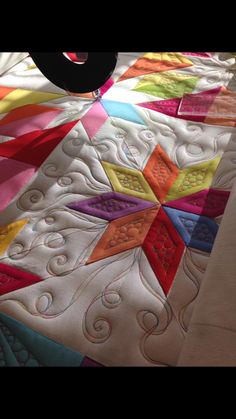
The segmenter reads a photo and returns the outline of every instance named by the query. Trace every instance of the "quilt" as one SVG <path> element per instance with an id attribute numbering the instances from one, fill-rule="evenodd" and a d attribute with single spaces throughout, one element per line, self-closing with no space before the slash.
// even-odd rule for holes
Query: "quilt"
<path id="1" fill-rule="evenodd" d="M 95 98 L 92 93 L 81 95 L 65 92 L 48 81 L 37 68 L 28 54 L 12 54 L 0 77 L 0 366 L 91 366 L 95 367 L 130 366 L 176 366 L 187 335 L 190 321 L 207 269 L 235 179 L 236 151 L 236 53 L 184 52 L 143 52 L 139 53 L 120 53 L 114 73 Z M 68 54 L 68 59 L 75 59 L 73 54 Z"/>

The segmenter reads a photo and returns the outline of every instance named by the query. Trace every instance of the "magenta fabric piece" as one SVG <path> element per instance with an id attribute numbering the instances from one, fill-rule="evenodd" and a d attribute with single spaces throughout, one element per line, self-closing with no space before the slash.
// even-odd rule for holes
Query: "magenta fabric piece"
<path id="1" fill-rule="evenodd" d="M 7 207 L 10 202 L 21 189 L 27 184 L 34 174 L 37 169 L 35 166 L 24 163 L 17 160 L 5 158 L 6 157 L 0 157 L 0 191 L 1 195 L 0 204 L 0 211 Z"/>
<path id="2" fill-rule="evenodd" d="M 12 291 L 30 286 L 38 282 L 42 281 L 42 278 L 29 272 L 19 269 L 15 267 L 9 266 L 5 264 L 0 263 L 0 295 L 3 295 Z"/>
<path id="3" fill-rule="evenodd" d="M 53 111 L 44 112 L 41 114 L 26 118 L 23 118 L 5 125 L 1 126 L 0 127 L 0 134 L 9 136 L 14 137 L 20 136 L 33 131 L 46 128 L 49 123 L 62 111 L 60 110 L 51 110 Z"/>
<path id="4" fill-rule="evenodd" d="M 212 188 L 210 189 L 206 189 L 188 196 L 171 201 L 167 202 L 164 206 L 170 207 L 187 212 L 210 217 L 216 217 L 224 213 L 224 212 L 230 193 L 227 191 L 217 190 Z"/>
<path id="5" fill-rule="evenodd" d="M 181 99 L 175 98 L 177 99 L 174 99 L 158 101 L 147 102 L 138 104 L 138 105 L 143 107 L 149 109 L 177 118 L 187 120 L 199 122 L 204 122 L 205 117 L 196 116 L 192 116 L 184 117 L 180 115 L 178 115 L 178 109 Z"/>
<path id="6" fill-rule="evenodd" d="M 116 192 L 108 192 L 93 198 L 88 199 L 81 201 L 73 202 L 67 205 L 69 208 L 100 218 L 110 221 L 130 214 L 139 211 L 155 206 L 154 202 L 147 201 Z"/>
<path id="7" fill-rule="evenodd" d="M 213 93 L 208 91 L 207 92 L 203 92 L 196 94 L 187 94 L 182 97 L 178 110 L 178 114 L 181 115 L 195 116 L 206 117 L 208 113 L 208 111 L 211 106 L 216 98 L 217 94 L 220 92 L 220 88 L 218 88 L 218 91 Z"/>
<path id="8" fill-rule="evenodd" d="M 87 357 L 84 357 L 84 358 L 80 366 L 83 367 L 103 367 L 103 365 Z"/>
<path id="9" fill-rule="evenodd" d="M 104 124 L 108 117 L 107 113 L 106 113 L 104 108 L 100 103 L 99 101 L 96 101 L 89 111 L 82 117 L 81 121 L 86 131 L 90 138 L 91 139 L 92 139 L 101 127 Z"/>
<path id="10" fill-rule="evenodd" d="M 106 83 L 100 88 L 100 92 L 102 96 L 111 88 L 114 83 L 113 79 L 111 78 L 109 79 L 108 79 Z"/>
<path id="11" fill-rule="evenodd" d="M 211 54 L 207 52 L 182 52 L 182 55 L 192 56 L 196 56 L 206 58 L 211 57 Z"/>
<path id="12" fill-rule="evenodd" d="M 180 98 L 174 98 L 176 99 L 172 99 L 155 101 L 140 103 L 138 105 L 158 112 L 177 118 L 187 120 L 199 122 L 204 122 L 206 115 L 180 115 L 178 112 L 179 107 L 182 99 Z M 193 94 L 190 96 L 207 95 L 215 95 L 214 97 L 220 92 L 221 88 L 222 87 L 219 87 L 199 93 Z"/>

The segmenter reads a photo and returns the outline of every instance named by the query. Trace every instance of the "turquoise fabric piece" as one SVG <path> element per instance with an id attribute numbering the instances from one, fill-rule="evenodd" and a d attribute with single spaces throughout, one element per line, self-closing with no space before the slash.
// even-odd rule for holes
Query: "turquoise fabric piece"
<path id="1" fill-rule="evenodd" d="M 19 364 L 14 354 L 11 350 L 11 348 L 1 329 L 0 330 L 0 366 L 19 366 Z"/>
<path id="2" fill-rule="evenodd" d="M 13 366 L 80 366 L 84 358 L 81 354 L 70 349 L 42 335 L 12 318 L 0 312 L 0 365 Z"/>
<path id="3" fill-rule="evenodd" d="M 133 105 L 128 103 L 120 102 L 108 100 L 101 100 L 100 102 L 103 106 L 105 110 L 110 117 L 115 117 L 130 121 L 139 124 L 145 125 L 145 123 Z"/>

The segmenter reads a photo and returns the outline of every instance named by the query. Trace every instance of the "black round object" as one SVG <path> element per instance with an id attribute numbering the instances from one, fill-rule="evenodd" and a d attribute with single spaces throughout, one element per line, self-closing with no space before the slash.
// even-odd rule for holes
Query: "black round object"
<path id="1" fill-rule="evenodd" d="M 108 80 L 115 68 L 117 60 L 117 53 L 113 52 L 105 53 L 99 53 L 89 52 L 86 62 L 80 65 L 74 63 L 74 62 L 67 59 L 62 52 L 56 53 L 41 53 L 29 52 L 36 65 L 46 78 L 59 87 L 67 91 L 77 93 L 87 93 L 98 89 Z"/>
<path id="2" fill-rule="evenodd" d="M 75 54 L 78 59 L 84 62 L 88 59 L 87 58 L 88 53 L 84 53 L 76 52 Z"/>

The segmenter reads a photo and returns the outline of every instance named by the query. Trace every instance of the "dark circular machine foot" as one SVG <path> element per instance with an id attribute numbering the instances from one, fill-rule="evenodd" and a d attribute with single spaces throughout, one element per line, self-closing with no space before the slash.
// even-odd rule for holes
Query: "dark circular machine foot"
<path id="1" fill-rule="evenodd" d="M 86 93 L 96 91 L 109 79 L 115 68 L 117 60 L 117 52 L 99 53 L 91 52 L 87 53 L 87 59 L 83 64 L 79 65 L 67 59 L 63 53 L 41 53 L 29 52 L 33 60 L 39 69 L 47 79 L 60 88 L 70 92 L 79 93 Z"/>

